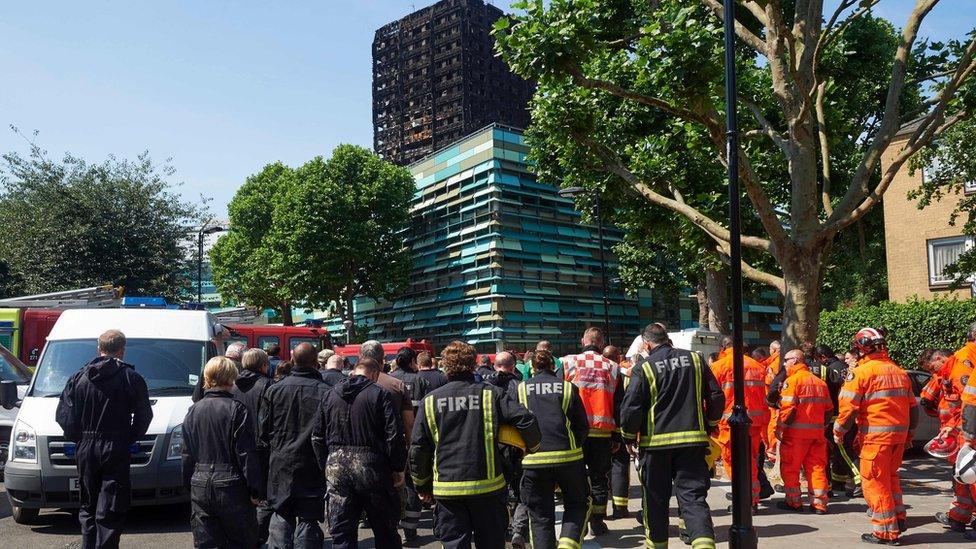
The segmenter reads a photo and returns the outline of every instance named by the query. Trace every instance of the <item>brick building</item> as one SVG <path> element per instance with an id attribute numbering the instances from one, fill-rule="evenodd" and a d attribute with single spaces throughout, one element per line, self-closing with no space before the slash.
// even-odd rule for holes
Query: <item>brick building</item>
<path id="1" fill-rule="evenodd" d="M 377 29 L 373 43 L 373 104 L 374 150 L 384 158 L 401 165 L 408 165 L 491 123 L 527 128 L 529 121 L 527 106 L 532 93 L 532 85 L 512 74 L 505 63 L 494 54 L 494 41 L 490 33 L 494 22 L 504 15 L 501 10 L 480 0 L 444 0 Z"/>
<path id="2" fill-rule="evenodd" d="M 923 183 L 924 169 L 911 174 L 907 162 L 896 175 L 883 199 L 889 300 L 903 302 L 914 296 L 927 299 L 935 297 L 971 298 L 971 288 L 950 289 L 952 278 L 943 274 L 943 269 L 954 262 L 962 252 L 972 246 L 972 239 L 962 234 L 962 225 L 951 226 L 948 222 L 960 196 L 951 194 L 919 211 L 916 200 L 908 199 L 908 193 Z M 914 127 L 910 125 L 902 129 L 882 157 L 882 169 L 886 169 L 901 149 Z M 966 193 L 976 192 L 976 186 L 966 185 Z"/>

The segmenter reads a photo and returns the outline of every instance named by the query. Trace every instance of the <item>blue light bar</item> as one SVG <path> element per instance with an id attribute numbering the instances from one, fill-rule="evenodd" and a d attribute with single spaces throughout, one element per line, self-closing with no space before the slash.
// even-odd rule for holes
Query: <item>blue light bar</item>
<path id="1" fill-rule="evenodd" d="M 121 307 L 126 308 L 167 308 L 167 303 L 164 297 L 124 297 L 122 300 Z"/>

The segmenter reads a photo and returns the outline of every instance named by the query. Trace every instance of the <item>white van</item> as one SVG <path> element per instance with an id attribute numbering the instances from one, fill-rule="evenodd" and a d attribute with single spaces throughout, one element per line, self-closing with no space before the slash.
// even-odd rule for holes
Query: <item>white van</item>
<path id="1" fill-rule="evenodd" d="M 677 332 L 669 332 L 669 337 L 672 341 L 673 347 L 698 352 L 707 358 L 711 353 L 720 351 L 720 346 L 722 335 L 717 332 L 713 332 L 702 330 L 695 328 L 690 328 Z M 634 339 L 625 356 L 633 363 L 637 363 L 634 357 L 639 354 L 643 346 L 643 340 L 640 334 Z"/>
<path id="2" fill-rule="evenodd" d="M 21 407 L 11 435 L 9 457 L 5 472 L 5 486 L 16 523 L 31 523 L 42 508 L 79 508 L 78 475 L 74 444 L 64 439 L 62 430 L 54 418 L 60 394 L 70 376 L 97 355 L 97 337 L 107 330 L 119 329 L 127 336 L 124 361 L 134 365 L 146 382 L 154 416 L 147 433 L 131 447 L 132 505 L 137 506 L 175 503 L 188 500 L 188 494 L 182 485 L 181 464 L 182 424 L 203 366 L 208 359 L 223 352 L 223 329 L 208 312 L 158 309 L 79 309 L 64 311 L 49 335 L 32 381 L 23 400 L 15 403 Z"/>

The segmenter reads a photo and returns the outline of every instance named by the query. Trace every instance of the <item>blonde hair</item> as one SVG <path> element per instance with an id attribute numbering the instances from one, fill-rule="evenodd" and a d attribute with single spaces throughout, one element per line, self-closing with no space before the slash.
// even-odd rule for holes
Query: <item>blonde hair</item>
<path id="1" fill-rule="evenodd" d="M 204 371 L 204 389 L 208 390 L 216 387 L 232 385 L 238 377 L 238 372 L 237 367 L 231 359 L 221 356 L 217 356 L 209 360 L 205 366 Z"/>
<path id="2" fill-rule="evenodd" d="M 244 369 L 256 372 L 260 372 L 265 367 L 269 365 L 269 358 L 267 354 L 264 350 L 256 348 L 251 348 L 244 353 L 242 359 L 242 365 Z"/>

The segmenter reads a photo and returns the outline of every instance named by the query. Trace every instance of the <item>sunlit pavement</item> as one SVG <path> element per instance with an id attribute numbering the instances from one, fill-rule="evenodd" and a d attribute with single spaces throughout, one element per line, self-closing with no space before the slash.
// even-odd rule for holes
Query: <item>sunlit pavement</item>
<path id="1" fill-rule="evenodd" d="M 865 514 L 866 507 L 863 500 L 836 499 L 830 503 L 830 515 L 820 516 L 808 513 L 793 514 L 775 509 L 775 503 L 783 496 L 775 495 L 763 505 L 754 520 L 761 547 L 800 549 L 807 546 L 868 547 L 859 540 L 861 533 L 870 531 L 870 523 Z M 909 508 L 909 530 L 902 538 L 902 545 L 937 548 L 947 547 L 975 547 L 976 543 L 964 539 L 962 535 L 950 532 L 934 520 L 934 513 L 947 510 L 951 499 L 948 463 L 913 452 L 905 462 L 903 477 L 906 504 Z M 13 523 L 5 493 L 0 496 L 0 545 L 4 549 L 42 549 L 80 546 L 76 516 L 70 513 L 51 511 L 41 513 L 38 525 L 24 526 Z M 156 549 L 171 549 L 192 546 L 188 525 L 189 505 L 134 509 L 130 516 L 121 547 Z M 640 548 L 644 530 L 633 518 L 608 522 L 611 531 L 600 538 L 587 538 L 584 548 Z M 719 547 L 728 547 L 727 534 L 731 519 L 725 494 L 730 488 L 727 481 L 715 481 L 709 496 Z M 420 537 L 421 547 L 439 547 L 432 536 L 430 512 L 425 512 L 421 524 Z M 640 506 L 640 491 L 636 484 L 631 489 L 631 512 Z M 373 547 L 369 530 L 360 532 L 361 547 Z M 671 547 L 685 547 L 677 538 L 677 528 L 672 526 Z M 676 516 L 676 508 L 672 507 L 672 517 Z"/>

